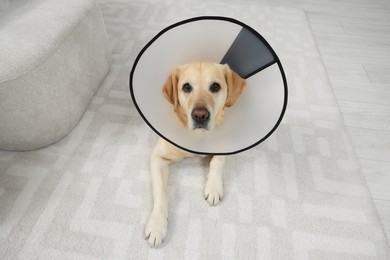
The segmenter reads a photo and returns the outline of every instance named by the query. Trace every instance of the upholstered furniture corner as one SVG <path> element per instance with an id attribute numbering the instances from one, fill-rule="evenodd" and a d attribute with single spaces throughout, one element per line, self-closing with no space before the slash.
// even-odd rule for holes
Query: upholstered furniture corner
<path id="1" fill-rule="evenodd" d="M 0 149 L 17 151 L 38 149 L 58 141 L 69 133 L 78 123 L 109 69 L 111 62 L 111 53 L 101 13 L 98 4 L 93 0 L 0 0 Z"/>

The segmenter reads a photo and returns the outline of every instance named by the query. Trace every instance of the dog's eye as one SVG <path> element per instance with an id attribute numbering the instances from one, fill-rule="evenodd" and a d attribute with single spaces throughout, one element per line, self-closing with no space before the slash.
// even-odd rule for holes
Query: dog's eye
<path id="1" fill-rule="evenodd" d="M 192 91 L 192 87 L 189 83 L 185 83 L 182 88 L 182 90 L 186 93 L 190 93 Z"/>
<path id="2" fill-rule="evenodd" d="M 210 87 L 210 91 L 213 93 L 214 93 L 218 92 L 221 88 L 219 84 L 214 82 Z"/>

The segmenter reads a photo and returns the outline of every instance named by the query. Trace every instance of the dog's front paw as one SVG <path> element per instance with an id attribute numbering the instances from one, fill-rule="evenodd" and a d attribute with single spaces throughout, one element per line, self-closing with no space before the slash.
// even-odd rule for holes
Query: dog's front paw
<path id="1" fill-rule="evenodd" d="M 162 216 L 163 215 L 152 215 L 149 220 L 145 228 L 145 240 L 147 240 L 150 246 L 156 248 L 161 245 L 166 235 L 167 231 L 167 218 Z"/>
<path id="2" fill-rule="evenodd" d="M 211 206 L 215 206 L 216 205 L 222 200 L 223 194 L 223 184 L 222 180 L 211 180 L 209 179 L 206 183 L 204 191 L 204 195 L 205 199 Z"/>

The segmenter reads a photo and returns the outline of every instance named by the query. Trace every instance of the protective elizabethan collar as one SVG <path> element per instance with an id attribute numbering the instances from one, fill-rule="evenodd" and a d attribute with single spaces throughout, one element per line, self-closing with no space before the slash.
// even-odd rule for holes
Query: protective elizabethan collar
<path id="1" fill-rule="evenodd" d="M 160 136 L 177 147 L 193 153 L 221 155 L 237 153 L 248 149 L 260 143 L 270 136 L 280 123 L 285 111 L 287 103 L 287 83 L 280 60 L 271 47 L 261 35 L 248 26 L 234 19 L 222 17 L 196 17 L 171 25 L 160 32 L 142 49 L 135 61 L 130 74 L 130 90 L 133 101 L 138 111 L 147 124 Z M 162 93 L 162 88 L 171 71 L 176 67 L 194 61 L 205 61 L 226 64 L 247 81 L 247 86 L 243 93 L 232 107 L 225 109 L 225 115 L 221 124 L 213 129 L 202 134 L 198 134 L 188 128 L 184 127 L 174 112 L 172 104 L 167 101 Z"/>

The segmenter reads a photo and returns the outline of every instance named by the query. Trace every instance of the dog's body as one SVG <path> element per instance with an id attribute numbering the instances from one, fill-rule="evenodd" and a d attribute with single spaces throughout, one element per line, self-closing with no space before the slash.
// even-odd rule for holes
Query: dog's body
<path id="1" fill-rule="evenodd" d="M 245 81 L 227 66 L 213 63 L 199 62 L 184 65 L 175 69 L 168 78 L 163 88 L 163 93 L 166 98 L 173 106 L 175 112 L 185 127 L 201 134 L 206 131 L 211 131 L 215 126 L 220 124 L 224 115 L 224 108 L 232 106 L 241 94 L 246 85 Z M 153 190 L 154 207 L 145 229 L 145 236 L 151 246 L 156 247 L 160 245 L 165 237 L 167 232 L 168 212 L 168 194 L 167 185 L 170 163 L 175 162 L 187 157 L 192 157 L 196 155 L 180 149 L 164 140 L 160 138 L 153 151 L 151 158 L 151 171 Z M 223 194 L 223 181 L 222 177 L 225 158 L 224 156 L 213 156 L 210 163 L 210 167 L 204 191 L 204 196 L 207 202 L 212 206 L 217 205 L 222 198 Z"/>

